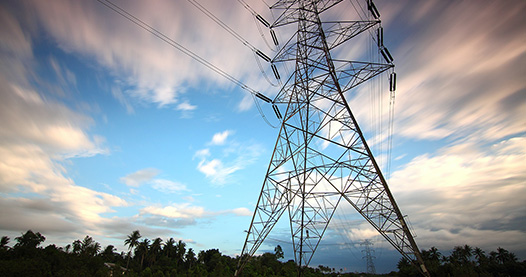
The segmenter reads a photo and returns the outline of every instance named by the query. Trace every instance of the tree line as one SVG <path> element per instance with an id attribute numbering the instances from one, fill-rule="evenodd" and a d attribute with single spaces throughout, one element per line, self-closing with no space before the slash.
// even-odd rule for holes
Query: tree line
<path id="1" fill-rule="evenodd" d="M 13 247 L 9 247 L 10 237 L 2 236 L 0 243 L 0 276 L 162 276 L 233 276 L 238 264 L 239 258 L 224 255 L 217 249 L 202 250 L 197 253 L 191 248 L 187 248 L 185 242 L 181 240 L 156 238 L 152 240 L 142 237 L 139 230 L 134 231 L 128 235 L 124 241 L 127 250 L 119 253 L 113 245 L 109 245 L 104 248 L 91 237 L 87 235 L 81 240 L 76 240 L 62 248 L 52 244 L 42 248 L 41 244 L 46 240 L 42 234 L 29 230 L 14 239 L 16 242 Z M 526 261 L 519 262 L 514 254 L 504 249 L 500 248 L 487 254 L 481 249 L 466 245 L 455 247 L 450 256 L 442 255 L 435 247 L 422 251 L 423 258 L 432 276 L 526 276 Z M 240 276 L 297 276 L 300 269 L 292 260 L 285 262 L 279 261 L 285 256 L 279 244 L 272 253 L 265 253 L 250 259 Z M 316 268 L 301 268 L 303 276 L 373 276 L 363 273 L 342 273 L 321 265 Z M 403 258 L 398 263 L 398 272 L 392 272 L 382 276 L 419 276 L 418 272 L 407 259 Z"/>
<path id="2" fill-rule="evenodd" d="M 187 249 L 185 241 L 170 238 L 165 241 L 160 238 L 150 239 L 142 237 L 139 230 L 134 231 L 123 241 L 128 251 L 117 252 L 113 245 L 109 245 L 104 248 L 90 236 L 77 240 L 63 247 L 58 247 L 53 244 L 43 247 L 39 246 L 46 240 L 42 234 L 30 230 L 15 239 L 16 243 L 13 247 L 9 247 L 10 238 L 5 236 L 1 238 L 0 253 L 0 276 L 115 276 L 119 275 L 130 276 L 233 276 L 240 257 L 232 257 L 224 255 L 217 249 L 202 250 L 197 253 L 191 248 Z M 298 268 L 292 260 L 284 263 L 279 261 L 283 256 L 283 252 L 279 244 L 272 253 L 266 253 L 252 258 L 245 267 L 241 276 L 297 276 Z M 321 276 L 327 273 L 328 268 L 321 266 L 317 268 L 309 268 L 303 269 L 307 276 Z"/>
<path id="3" fill-rule="evenodd" d="M 436 247 L 432 247 L 428 250 L 420 252 L 428 270 L 432 276 L 526 276 L 526 261 L 519 262 L 515 254 L 503 248 L 497 248 L 497 250 L 487 253 L 480 248 L 466 245 L 455 247 L 449 256 L 441 254 Z M 405 276 L 420 276 L 416 269 L 406 258 L 401 258 L 397 265 L 400 275 Z"/>

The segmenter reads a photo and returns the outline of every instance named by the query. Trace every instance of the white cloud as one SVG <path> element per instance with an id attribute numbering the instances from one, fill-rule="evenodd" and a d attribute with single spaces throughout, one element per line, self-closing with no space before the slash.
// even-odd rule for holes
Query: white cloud
<path id="1" fill-rule="evenodd" d="M 224 145 L 227 139 L 232 133 L 232 131 L 227 130 L 222 132 L 214 134 L 210 143 L 210 144 L 215 145 Z"/>
<path id="2" fill-rule="evenodd" d="M 232 175 L 238 171 L 243 169 L 254 162 L 258 158 L 262 150 L 258 144 L 247 145 L 249 144 L 241 144 L 233 140 L 227 144 L 227 138 L 234 132 L 229 130 L 214 134 L 212 139 L 209 145 L 223 146 L 221 158 L 211 158 L 212 154 L 210 148 L 207 148 L 196 151 L 194 157 L 201 159 L 197 165 L 197 169 L 210 179 L 213 184 L 218 185 L 222 185 L 232 181 Z"/>
<path id="3" fill-rule="evenodd" d="M 203 207 L 197 206 L 193 206 L 188 203 L 178 204 L 177 203 L 169 206 L 164 207 L 154 206 L 149 206 L 142 209 L 140 213 L 145 213 L 155 215 L 171 218 L 180 218 L 184 219 L 193 218 L 200 218 L 206 216 L 206 213 Z"/>
<path id="4" fill-rule="evenodd" d="M 142 184 L 149 182 L 156 176 L 160 173 L 160 171 L 154 168 L 145 168 L 147 169 L 142 169 L 130 174 L 120 178 L 120 181 L 125 184 L 129 186 L 136 187 L 140 186 Z"/>
<path id="5" fill-rule="evenodd" d="M 194 105 L 191 105 L 188 101 L 184 101 L 184 102 L 179 103 L 176 108 L 177 110 L 184 111 L 192 111 L 196 109 L 198 107 Z"/>
<path id="6" fill-rule="evenodd" d="M 526 62 L 526 45 L 521 35 L 525 31 L 524 27 L 516 28 L 519 15 L 517 11 L 526 8 L 525 3 L 516 2 L 515 9 L 509 9 L 508 3 L 500 2 L 486 5 L 470 2 L 457 3 L 438 1 L 433 1 L 434 8 L 430 9 L 427 4 L 415 5 L 411 3 L 406 6 L 411 11 L 422 9 L 427 12 L 425 26 L 418 21 L 406 27 L 409 32 L 414 32 L 413 40 L 408 40 L 398 47 L 394 54 L 401 62 L 397 66 L 399 84 L 397 92 L 396 109 L 396 131 L 405 136 L 423 139 L 439 139 L 448 137 L 456 139 L 495 140 L 524 131 L 526 124 L 526 100 L 524 92 L 526 87 L 522 77 Z M 498 23 L 493 22 L 492 18 L 499 18 Z M 461 19 L 470 17 L 469 23 Z M 435 13 L 438 8 L 441 12 Z"/>
<path id="7" fill-rule="evenodd" d="M 4 193 L 0 198 L 0 205 L 3 212 L 0 218 L 1 230 L 18 231 L 31 228 L 50 235 L 59 233 L 73 235 L 98 230 L 99 224 L 110 221 L 101 215 L 113 212 L 113 207 L 128 206 L 127 202 L 120 197 L 77 185 L 69 176 L 65 166 L 71 157 L 86 157 L 109 152 L 101 146 L 106 141 L 103 137 L 89 134 L 88 129 L 93 123 L 92 118 L 73 110 L 61 101 L 66 89 L 75 90 L 76 76 L 51 58 L 51 67 L 60 86 L 49 84 L 46 80 L 42 80 L 34 69 L 46 65 L 33 58 L 31 39 L 14 17 L 2 7 L 0 11 L 0 20 L 3 26 L 8 26 L 0 31 L 2 42 L 0 48 L 0 116 L 0 154 L 2 158 L 0 162 L 0 190 Z M 36 82 L 45 89 L 39 90 L 33 87 Z"/>
<path id="8" fill-rule="evenodd" d="M 415 158 L 402 169 L 393 173 L 390 182 L 390 187 L 403 210 L 408 213 L 417 230 L 419 236 L 423 236 L 426 244 L 444 248 L 466 243 L 484 247 L 494 248 L 498 246 L 513 249 L 526 247 L 523 238 L 526 233 L 525 207 L 526 197 L 526 173 L 524 163 L 526 159 L 526 137 L 516 137 L 501 142 L 484 151 L 473 145 L 463 145 L 445 148 L 435 155 L 423 155 Z"/>
<path id="9" fill-rule="evenodd" d="M 239 164 L 235 163 L 230 166 L 226 166 L 218 159 L 214 159 L 209 161 L 203 159 L 198 165 L 198 170 L 206 175 L 206 177 L 211 179 L 212 183 L 222 185 L 227 182 L 229 176 L 242 168 Z"/>
<path id="10" fill-rule="evenodd" d="M 253 212 L 246 208 L 237 208 L 230 211 L 234 214 L 240 216 L 252 216 Z"/>
<path id="11" fill-rule="evenodd" d="M 133 187 L 138 187 L 145 184 L 149 184 L 152 188 L 164 193 L 179 193 L 185 191 L 189 191 L 186 185 L 178 182 L 165 179 L 155 178 L 160 172 L 160 170 L 153 168 L 145 168 L 132 173 L 120 178 L 120 181 L 128 186 Z M 131 194 L 136 194 L 139 192 L 136 190 L 130 190 Z"/>
<path id="12" fill-rule="evenodd" d="M 155 179 L 151 181 L 152 185 L 153 188 L 162 192 L 169 193 L 179 193 L 184 191 L 188 191 L 186 185 L 176 182 L 168 180 L 162 179 Z"/>
<path id="13" fill-rule="evenodd" d="M 0 134 L 4 139 L 16 144 L 24 142 L 37 144 L 51 151 L 55 154 L 65 157 L 82 156 L 91 156 L 103 153 L 108 152 L 96 143 L 101 141 L 88 136 L 85 129 L 92 123 L 92 119 L 71 110 L 57 101 L 52 101 L 42 97 L 39 93 L 30 88 L 23 88 L 16 84 L 10 82 L 2 76 L 0 76 L 0 83 L 2 86 L 2 91 L 0 107 L 0 116 L 4 119 L 0 126 Z"/>
<path id="14" fill-rule="evenodd" d="M 253 214 L 246 208 L 238 208 L 230 210 L 220 211 L 207 211 L 204 207 L 200 206 L 196 206 L 189 203 L 175 203 L 168 206 L 159 206 L 159 205 L 144 207 L 146 208 L 141 209 L 141 215 L 149 215 L 158 216 L 175 219 L 191 219 L 193 220 L 201 218 L 206 218 L 215 217 L 221 215 L 227 215 L 232 214 L 238 216 L 249 216 Z"/>
<path id="15" fill-rule="evenodd" d="M 206 148 L 204 149 L 198 150 L 194 155 L 194 157 L 200 158 L 204 158 L 209 156 L 211 155 L 210 150 L 211 149 Z"/>
<path id="16" fill-rule="evenodd" d="M 246 111 L 253 107 L 254 105 L 254 100 L 252 95 L 248 93 L 246 93 L 243 97 L 238 106 L 239 111 Z"/>
<path id="17" fill-rule="evenodd" d="M 127 202 L 117 196 L 76 185 L 68 176 L 60 161 L 53 158 L 54 154 L 36 144 L 22 144 L 12 145 L 0 145 L 0 153 L 2 157 L 0 164 L 0 189 L 5 192 L 15 192 L 19 195 L 16 200 L 7 196 L 0 197 L 0 205 L 6 205 L 11 201 L 23 203 L 28 203 L 28 205 L 20 205 L 16 213 L 5 214 L 0 220 L 3 229 L 12 230 L 23 227 L 28 227 L 44 232 L 49 231 L 55 234 L 57 226 L 67 226 L 63 230 L 77 230 L 83 232 L 96 229 L 98 224 L 105 220 L 101 214 L 113 212 L 112 207 L 127 206 Z M 34 205 L 41 205 L 39 198 L 44 199 L 50 212 L 39 215 L 39 220 L 34 220 L 34 215 L 39 211 L 31 210 Z M 31 194 L 38 194 L 38 198 L 34 198 Z"/>
<path id="18" fill-rule="evenodd" d="M 235 87 L 232 83 L 176 49 L 97 2 L 80 2 L 63 0 L 46 4 L 35 1 L 30 5 L 39 21 L 41 27 L 56 41 L 59 46 L 67 51 L 95 58 L 98 63 L 109 69 L 130 88 L 127 95 L 142 101 L 156 104 L 160 107 L 176 104 L 178 99 L 188 86 L 201 85 L 208 83 L 230 88 Z M 235 39 L 223 39 L 230 35 L 191 5 L 185 2 L 178 3 L 162 1 L 155 1 L 150 3 L 130 2 L 116 3 L 137 17 L 229 74 L 243 80 L 250 80 L 257 84 L 261 81 L 259 69 L 246 66 L 246 61 L 254 59 L 252 51 Z M 230 26 L 236 26 L 236 31 L 259 48 L 266 47 L 252 24 L 240 24 L 253 21 L 252 15 L 245 10 L 242 5 L 231 5 L 228 10 L 218 1 L 203 1 L 202 5 L 213 11 L 223 21 Z M 252 3 L 253 8 L 258 8 L 270 18 L 269 12 L 262 3 Z M 183 105 L 179 109 L 194 109 L 194 105 Z M 198 31 L 188 32 L 190 28 Z"/>
<path id="19" fill-rule="evenodd" d="M 219 167 L 222 167 L 222 165 L 221 161 L 215 159 L 211 161 L 202 160 L 199 164 L 198 167 L 198 169 L 208 177 L 211 176 L 216 175 Z"/>
<path id="20" fill-rule="evenodd" d="M 135 112 L 133 107 L 129 102 L 123 93 L 120 87 L 118 86 L 112 86 L 111 91 L 113 96 L 119 103 L 125 107 L 128 114 L 132 114 Z"/>

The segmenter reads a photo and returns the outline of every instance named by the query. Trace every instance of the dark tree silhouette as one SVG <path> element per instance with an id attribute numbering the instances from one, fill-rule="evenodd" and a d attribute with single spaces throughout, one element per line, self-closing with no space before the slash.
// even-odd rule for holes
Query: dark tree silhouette
<path id="1" fill-rule="evenodd" d="M 165 244 L 163 248 L 163 255 L 170 259 L 171 259 L 175 258 L 176 250 L 175 244 L 176 242 L 173 238 L 169 238 L 165 243 Z"/>
<path id="2" fill-rule="evenodd" d="M 147 257 L 150 249 L 150 240 L 146 238 L 144 238 L 137 246 L 135 249 L 135 257 L 141 257 L 140 262 L 140 269 L 142 270 L 145 257 Z"/>
<path id="3" fill-rule="evenodd" d="M 46 238 L 40 234 L 30 230 L 15 239 L 17 243 L 11 248 L 7 247 L 10 238 L 4 236 L 0 241 L 0 276 L 122 276 L 125 272 L 127 276 L 233 276 L 240 258 L 224 255 L 217 249 L 201 250 L 197 256 L 192 248 L 186 249 L 186 245 L 182 240 L 176 241 L 169 237 L 164 244 L 159 237 L 151 241 L 146 237 L 139 241 L 140 235 L 138 230 L 131 233 L 125 241 L 130 251 L 127 259 L 125 252 L 118 254 L 114 246 L 109 245 L 101 251 L 101 245 L 88 235 L 81 240 L 77 240 L 63 248 L 52 244 L 44 248 L 40 246 Z M 432 276 L 526 276 L 526 261 L 519 262 L 515 254 L 503 248 L 499 248 L 486 254 L 481 248 L 464 245 L 455 247 L 449 256 L 443 255 L 434 247 L 422 251 L 422 256 Z M 279 245 L 274 248 L 273 253 L 265 253 L 251 257 L 240 276 L 297 276 L 299 271 L 305 276 L 371 276 L 363 273 L 343 273 L 322 265 L 315 268 L 305 267 L 300 270 L 292 259 L 284 263 L 279 261 L 285 254 Z M 392 272 L 383 276 L 421 276 L 416 268 L 406 259 L 402 258 L 398 264 L 399 272 Z M 132 248 L 134 256 L 130 260 Z"/>
<path id="4" fill-rule="evenodd" d="M 35 248 L 45 241 L 45 237 L 39 233 L 40 232 L 35 233 L 31 230 L 29 230 L 25 233 L 21 235 L 23 236 L 17 237 L 14 239 L 18 242 L 17 243 L 14 247 L 21 248 Z"/>
<path id="5" fill-rule="evenodd" d="M 130 234 L 124 242 L 124 245 L 128 245 L 129 252 L 128 253 L 128 259 L 127 263 L 126 268 L 129 268 L 129 264 L 131 255 L 131 250 L 137 246 L 141 237 L 140 232 L 139 230 L 135 230 Z"/>
<path id="6" fill-rule="evenodd" d="M 9 248 L 8 244 L 10 240 L 11 239 L 7 236 L 2 236 L 0 240 L 0 251 L 7 251 Z"/>

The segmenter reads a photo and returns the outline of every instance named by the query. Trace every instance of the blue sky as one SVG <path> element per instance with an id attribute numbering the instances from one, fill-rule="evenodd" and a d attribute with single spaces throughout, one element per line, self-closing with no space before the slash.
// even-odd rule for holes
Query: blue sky
<path id="1" fill-rule="evenodd" d="M 225 254 L 234 255 L 240 253 L 278 132 L 262 119 L 248 93 L 95 1 L 3 1 L 0 5 L 0 158 L 0 233 L 13 238 L 30 228 L 47 236 L 46 242 L 63 246 L 88 234 L 104 245 L 113 244 L 122 252 L 124 237 L 138 228 L 143 236 L 182 239 L 195 250 L 218 248 Z M 383 39 L 394 57 L 398 79 L 389 185 L 403 213 L 408 215 L 422 250 L 434 246 L 445 252 L 459 244 L 478 246 L 489 252 L 501 246 L 526 259 L 526 101 L 526 18 L 526 4 L 522 1 L 377 1 L 385 34 Z M 270 96 L 278 91 L 263 78 L 253 53 L 186 1 L 116 1 L 117 4 L 249 86 Z M 359 242 L 369 238 L 374 241 L 379 272 L 393 270 L 399 256 L 362 221 L 343 207 L 313 262 L 354 271 L 366 271 Z M 236 1 L 198 1 L 256 47 L 271 53 L 260 34 L 253 16 Z M 349 103 L 362 126 L 371 137 L 369 122 L 384 122 L 388 108 L 372 113 L 369 95 L 361 90 L 349 97 Z M 288 258 L 287 229 L 278 225 L 271 240 L 260 249 L 270 250 L 282 243 Z M 263 1 L 250 0 L 251 7 L 270 21 L 273 15 Z M 333 15 L 352 14 L 352 5 L 346 2 Z M 349 53 L 365 51 L 360 43 L 349 48 Z M 263 107 L 272 124 L 279 123 L 267 107 Z M 378 147 L 379 160 L 385 164 L 385 156 Z M 286 29 L 278 35 L 286 38 Z"/>

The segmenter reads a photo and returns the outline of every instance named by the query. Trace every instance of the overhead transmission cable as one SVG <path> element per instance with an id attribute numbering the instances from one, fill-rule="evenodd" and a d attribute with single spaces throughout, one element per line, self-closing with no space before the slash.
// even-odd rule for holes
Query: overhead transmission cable
<path id="1" fill-rule="evenodd" d="M 396 78 L 396 74 L 391 74 L 390 79 L 390 95 L 389 110 L 388 141 L 387 174 L 389 179 L 391 176 L 391 163 L 392 155 L 393 139 L 394 127 L 395 105 L 395 91 L 396 87 L 392 87 L 395 86 Z"/>
<path id="2" fill-rule="evenodd" d="M 271 8 L 271 4 L 270 6 L 265 0 L 260 0 L 269 8 Z"/>
<path id="3" fill-rule="evenodd" d="M 233 36 L 252 51 L 256 59 L 256 62 L 263 76 L 270 85 L 276 87 L 282 85 L 281 79 L 274 63 L 273 65 L 271 58 L 259 50 L 211 12 L 205 7 L 195 0 L 186 0 L 193 5 L 200 11 Z M 250 11 L 255 18 L 268 28 L 269 28 L 275 45 L 278 46 L 279 44 L 275 34 L 270 25 L 267 21 L 253 10 L 247 3 L 242 0 L 238 0 L 246 9 Z M 260 61 L 257 56 L 258 56 L 266 62 L 271 64 L 272 70 L 278 83 L 276 85 L 272 82 L 263 68 Z M 272 103 L 276 116 L 280 119 L 279 112 L 271 99 L 258 92 L 255 96 L 268 103 Z M 254 97 L 254 101 L 259 111 L 269 126 L 277 129 L 277 126 L 272 125 L 266 118 L 259 104 Z M 258 24 L 258 29 L 260 30 L 260 34 L 263 35 L 260 29 Z"/>
<path id="4" fill-rule="evenodd" d="M 258 49 L 230 27 L 223 21 L 216 16 L 210 11 L 205 7 L 195 0 L 186 0 L 189 2 L 200 11 L 221 27 L 229 33 L 235 38 L 239 41 L 245 46 L 249 48 L 254 54 L 258 56 L 266 62 L 270 63 L 275 71 L 275 65 L 273 65 L 270 57 Z M 270 27 L 270 24 L 252 9 L 247 3 L 242 0 L 238 0 L 245 8 L 251 12 L 254 17 L 267 27 Z M 275 87 L 279 86 L 282 82 L 276 73 L 277 84 L 273 83 L 268 76 L 264 70 L 258 58 L 256 56 L 256 61 L 260 70 L 262 74 L 269 84 Z"/>
<path id="5" fill-rule="evenodd" d="M 261 52 L 260 50 L 259 50 L 249 42 L 231 28 L 220 19 L 207 9 L 195 0 L 186 0 L 189 2 L 204 14 L 211 19 L 228 32 L 237 39 L 244 45 L 251 49 L 254 53 Z"/>
<path id="6" fill-rule="evenodd" d="M 396 77 L 396 74 L 393 70 L 389 77 L 389 89 L 390 93 L 389 98 L 389 105 L 387 129 L 387 143 L 386 148 L 387 156 L 385 161 L 387 176 L 390 179 L 391 171 L 392 150 L 394 127 L 395 105 Z M 361 20 L 367 20 L 374 19 L 379 20 L 380 14 L 376 7 L 372 1 L 367 0 L 367 9 L 357 1 L 358 8 L 355 4 L 353 0 L 348 0 L 351 4 Z M 378 50 L 378 63 L 381 63 L 381 55 L 389 64 L 393 61 L 392 57 L 387 49 L 383 44 L 383 29 L 380 23 L 380 26 L 377 30 L 376 36 L 369 30 L 371 37 L 377 42 Z M 383 114 L 383 104 L 380 101 L 379 107 L 381 117 Z M 383 124 L 383 119 L 380 122 L 380 130 L 382 133 L 384 129 Z M 376 131 L 373 129 L 373 138 L 377 137 Z M 371 126 L 376 126 L 376 123 L 371 123 Z M 384 150 L 380 148 L 380 152 L 384 153 Z M 382 99 L 381 95 L 376 96 L 380 99 Z M 383 138 L 379 138 L 379 141 L 383 141 Z M 383 92 L 383 87 L 379 90 Z M 365 15 L 366 19 L 361 15 Z M 371 109 L 374 110 L 375 106 Z"/>
<path id="7" fill-rule="evenodd" d="M 97 0 L 97 1 L 116 12 L 130 21 L 167 43 L 210 69 L 220 75 L 232 82 L 243 89 L 253 94 L 259 93 L 245 84 L 239 80 L 227 73 L 211 63 L 175 41 L 156 29 L 126 11 L 115 4 L 108 0 Z"/>
<path id="8" fill-rule="evenodd" d="M 236 78 L 219 68 L 200 56 L 190 50 L 172 39 L 153 27 L 136 17 L 117 5 L 108 0 L 97 0 L 97 1 L 130 21 L 163 41 L 173 47 L 200 63 L 221 76 L 230 81 L 244 90 L 252 94 L 253 98 L 257 97 L 269 103 L 272 101 L 267 97 L 258 92 Z M 271 127 L 276 128 L 275 126 L 271 124 L 263 113 L 259 104 L 255 101 L 260 114 L 266 123 Z"/>

